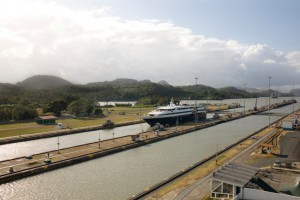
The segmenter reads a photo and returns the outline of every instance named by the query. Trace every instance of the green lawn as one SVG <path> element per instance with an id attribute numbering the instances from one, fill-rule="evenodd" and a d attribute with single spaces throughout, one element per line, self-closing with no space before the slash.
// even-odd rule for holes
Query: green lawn
<path id="1" fill-rule="evenodd" d="M 4 137 L 17 136 L 27 134 L 37 133 L 51 131 L 56 130 L 55 126 L 47 126 L 39 125 L 39 126 L 27 128 L 19 128 L 15 129 L 3 130 L 0 129 L 0 138 Z"/>
<path id="2" fill-rule="evenodd" d="M 33 121 L 31 122 L 24 122 L 18 123 L 8 124 L 0 125 L 0 130 L 3 129 L 19 128 L 34 126 L 37 124 Z"/>
<path id="3" fill-rule="evenodd" d="M 66 125 L 71 128 L 77 128 L 90 126 L 101 125 L 108 119 L 110 119 L 116 123 L 132 121 L 136 120 L 140 120 L 140 112 L 142 116 L 143 115 L 149 112 L 155 108 L 151 107 L 143 108 L 127 107 L 113 107 L 108 109 L 106 112 L 106 116 L 94 118 L 87 118 L 89 117 L 84 118 L 64 119 L 59 119 L 55 122 L 62 123 Z M 30 134 L 44 132 L 53 131 L 58 130 L 55 125 L 38 125 L 34 122 L 26 122 L 24 123 L 16 123 L 12 124 L 0 125 L 0 138 L 4 137 L 24 135 L 25 134 Z M 124 112 L 125 115 L 119 114 Z"/>

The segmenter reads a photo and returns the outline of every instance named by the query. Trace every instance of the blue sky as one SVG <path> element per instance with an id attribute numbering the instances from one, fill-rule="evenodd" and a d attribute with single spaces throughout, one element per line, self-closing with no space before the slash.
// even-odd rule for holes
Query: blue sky
<path id="1" fill-rule="evenodd" d="M 205 0 L 114 0 L 86 0 L 82 1 L 64 0 L 64 4 L 77 9 L 88 8 L 92 8 L 96 6 L 107 6 L 111 7 L 114 14 L 123 18 L 135 20 L 144 19 L 150 19 L 171 20 L 175 25 L 190 28 L 194 34 L 200 34 L 209 37 L 213 37 L 226 40 L 233 39 L 243 43 L 252 44 L 265 44 L 275 49 L 286 51 L 293 51 L 300 50 L 300 0 Z"/>
<path id="2" fill-rule="evenodd" d="M 185 85 L 194 84 L 195 77 L 199 78 L 198 83 L 215 87 L 231 86 L 242 87 L 245 83 L 249 87 L 268 87 L 268 76 L 272 77 L 272 87 L 291 88 L 291 85 L 300 86 L 300 28 L 299 15 L 300 1 L 292 0 L 281 1 L 277 0 L 181 0 L 67 0 L 50 1 L 46 0 L 0 0 L 0 82 L 15 83 L 33 75 L 46 74 L 62 77 L 72 82 L 84 84 L 89 82 L 108 81 L 118 78 L 131 78 L 139 80 L 149 79 L 154 82 L 164 80 L 174 85 Z"/>

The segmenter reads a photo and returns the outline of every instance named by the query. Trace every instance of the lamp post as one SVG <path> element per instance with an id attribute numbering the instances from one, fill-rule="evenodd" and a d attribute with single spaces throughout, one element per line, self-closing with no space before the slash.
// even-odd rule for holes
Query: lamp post
<path id="1" fill-rule="evenodd" d="M 215 140 L 217 140 L 216 147 L 216 153 L 215 162 L 217 166 L 218 164 L 218 138 Z"/>
<path id="2" fill-rule="evenodd" d="M 196 94 L 197 94 L 195 90 L 195 125 L 196 127 L 197 117 L 197 101 L 196 98 L 197 100 Z M 197 83 L 198 77 L 195 78 L 196 84 L 196 90 L 197 88 Z"/>
<path id="3" fill-rule="evenodd" d="M 141 106 L 139 110 L 140 122 L 142 121 L 141 117 L 142 119 L 141 114 Z"/>
<path id="4" fill-rule="evenodd" d="M 246 93 L 244 95 L 244 116 L 245 114 L 245 99 Z M 244 91 L 246 92 L 246 83 L 244 83 Z"/>
<path id="5" fill-rule="evenodd" d="M 270 81 L 272 77 L 269 76 L 268 78 L 269 80 L 269 129 L 271 127 L 270 118 L 270 100 L 271 96 L 270 89 Z"/>
<path id="6" fill-rule="evenodd" d="M 58 154 L 60 154 L 60 146 L 59 148 L 60 144 L 59 135 L 58 137 L 57 143 L 58 147 Z"/>
<path id="7" fill-rule="evenodd" d="M 177 131 L 178 122 L 179 124 L 178 120 L 178 116 L 177 115 L 176 124 L 176 129 Z"/>
<path id="8" fill-rule="evenodd" d="M 294 83 L 293 86 L 293 93 L 292 91 L 293 100 L 295 99 L 294 96 L 295 96 L 294 91 Z M 294 105 L 295 103 L 293 102 L 293 117 L 294 115 Z"/>
<path id="9" fill-rule="evenodd" d="M 101 131 L 99 131 L 99 139 L 98 137 L 99 145 L 99 150 L 101 147 L 101 143 L 100 145 L 101 140 L 100 135 Z"/>
<path id="10" fill-rule="evenodd" d="M 143 126 L 142 122 L 141 124 L 141 129 L 142 133 L 144 133 Z"/>

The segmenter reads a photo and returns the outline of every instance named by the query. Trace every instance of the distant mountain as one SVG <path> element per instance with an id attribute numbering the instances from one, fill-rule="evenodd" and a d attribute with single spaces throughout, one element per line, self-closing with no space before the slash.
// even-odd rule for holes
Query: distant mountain
<path id="1" fill-rule="evenodd" d="M 146 79 L 144 80 L 139 81 L 142 83 L 153 83 L 148 79 Z"/>
<path id="2" fill-rule="evenodd" d="M 167 81 L 163 80 L 162 80 L 158 82 L 158 84 L 163 85 L 170 85 Z"/>
<path id="3" fill-rule="evenodd" d="M 13 84 L 5 83 L 0 83 L 0 92 L 2 95 L 5 94 L 9 94 L 15 92 L 16 90 L 20 90 L 20 87 L 17 86 Z"/>
<path id="4" fill-rule="evenodd" d="M 295 96 L 299 97 L 300 95 L 300 89 L 294 89 L 294 92 Z"/>
<path id="5" fill-rule="evenodd" d="M 109 86 L 107 85 L 116 86 L 122 86 L 135 85 L 139 83 L 140 82 L 134 79 L 120 78 L 119 78 L 117 79 L 116 79 L 112 81 L 96 82 L 92 82 L 85 85 L 88 86 Z"/>
<path id="6" fill-rule="evenodd" d="M 40 75 L 31 77 L 15 85 L 11 84 L 0 83 L 0 104 L 15 104 L 23 99 L 42 105 L 58 99 L 75 99 L 84 98 L 92 100 L 105 101 L 127 101 L 143 99 L 144 102 L 148 102 L 151 100 L 155 99 L 160 101 L 162 99 L 167 100 L 172 98 L 177 99 L 217 99 L 240 98 L 253 98 L 265 96 L 269 96 L 269 90 L 261 90 L 251 89 L 252 93 L 244 90 L 233 87 L 215 88 L 201 84 L 185 86 L 172 86 L 165 81 L 161 81 L 158 83 L 154 83 L 149 80 L 139 80 L 125 78 L 121 78 L 111 81 L 97 82 L 81 85 L 73 84 L 63 79 L 53 76 Z M 298 97 L 300 94 L 300 89 L 294 91 Z M 287 96 L 292 94 L 279 94 L 279 96 Z M 270 92 L 276 94 L 275 90 Z"/>
<path id="7" fill-rule="evenodd" d="M 233 87 L 229 86 L 231 87 L 224 87 L 219 89 L 218 91 L 222 93 L 223 95 L 230 96 L 231 98 L 235 98 L 248 97 L 246 98 L 257 97 L 254 94 L 250 93 L 247 92 L 247 91 Z"/>
<path id="8" fill-rule="evenodd" d="M 259 93 L 263 91 L 264 89 L 250 88 L 246 88 L 246 91 L 250 93 Z"/>
<path id="9" fill-rule="evenodd" d="M 212 87 L 200 84 L 196 84 L 198 85 L 181 86 L 178 86 L 181 88 L 186 91 L 193 92 L 198 92 L 202 90 L 202 91 L 205 90 L 211 90 L 215 91 L 216 89 Z"/>
<path id="10" fill-rule="evenodd" d="M 140 82 L 134 79 L 120 78 L 118 79 L 114 79 L 116 80 L 111 81 L 111 84 L 118 85 L 127 85 L 138 84 L 136 83 Z"/>
<path id="11" fill-rule="evenodd" d="M 17 86 L 28 89 L 32 89 L 36 90 L 41 89 L 52 89 L 64 86 L 68 86 L 72 85 L 72 83 L 61 78 L 55 76 L 45 75 L 38 75 L 27 78 L 23 81 L 16 84 Z"/>
<path id="12" fill-rule="evenodd" d="M 6 83 L 0 83 L 0 106 L 1 104 L 5 104 L 16 103 L 18 100 L 18 96 L 22 94 L 23 93 L 23 89 L 15 85 Z"/>

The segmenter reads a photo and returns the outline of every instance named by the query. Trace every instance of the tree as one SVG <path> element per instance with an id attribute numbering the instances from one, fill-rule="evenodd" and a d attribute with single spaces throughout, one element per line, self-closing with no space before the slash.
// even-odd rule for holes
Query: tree
<path id="1" fill-rule="evenodd" d="M 80 100 L 77 100 L 72 102 L 68 105 L 67 109 L 69 112 L 70 113 L 76 115 L 82 114 L 87 115 L 85 114 L 89 115 L 93 113 L 94 107 L 94 103 L 91 101 L 84 99 Z"/>
<path id="2" fill-rule="evenodd" d="M 1 106 L 0 109 L 0 121 L 8 121 L 12 119 L 12 112 L 13 108 L 10 106 Z"/>
<path id="3" fill-rule="evenodd" d="M 101 115 L 103 112 L 101 108 L 100 107 L 96 107 L 94 110 L 94 113 L 92 114 L 97 115 Z"/>
<path id="4" fill-rule="evenodd" d="M 68 105 L 66 101 L 62 100 L 55 100 L 57 101 L 52 101 L 52 102 L 48 104 L 44 110 L 44 112 L 51 112 L 58 116 L 61 115 L 61 112 L 66 109 Z"/>
<path id="5" fill-rule="evenodd" d="M 72 102 L 68 105 L 67 109 L 70 113 L 76 115 L 76 116 L 82 113 L 85 113 L 86 112 L 85 103 L 85 102 L 81 100 L 77 100 Z"/>
<path id="6" fill-rule="evenodd" d="M 93 112 L 94 108 L 93 104 L 91 104 L 87 102 L 85 104 L 85 112 L 89 115 Z"/>
<path id="7" fill-rule="evenodd" d="M 36 109 L 21 105 L 16 105 L 18 106 L 15 106 L 13 110 L 13 114 L 12 114 L 14 119 L 17 120 L 24 120 L 33 119 L 38 116 Z"/>

